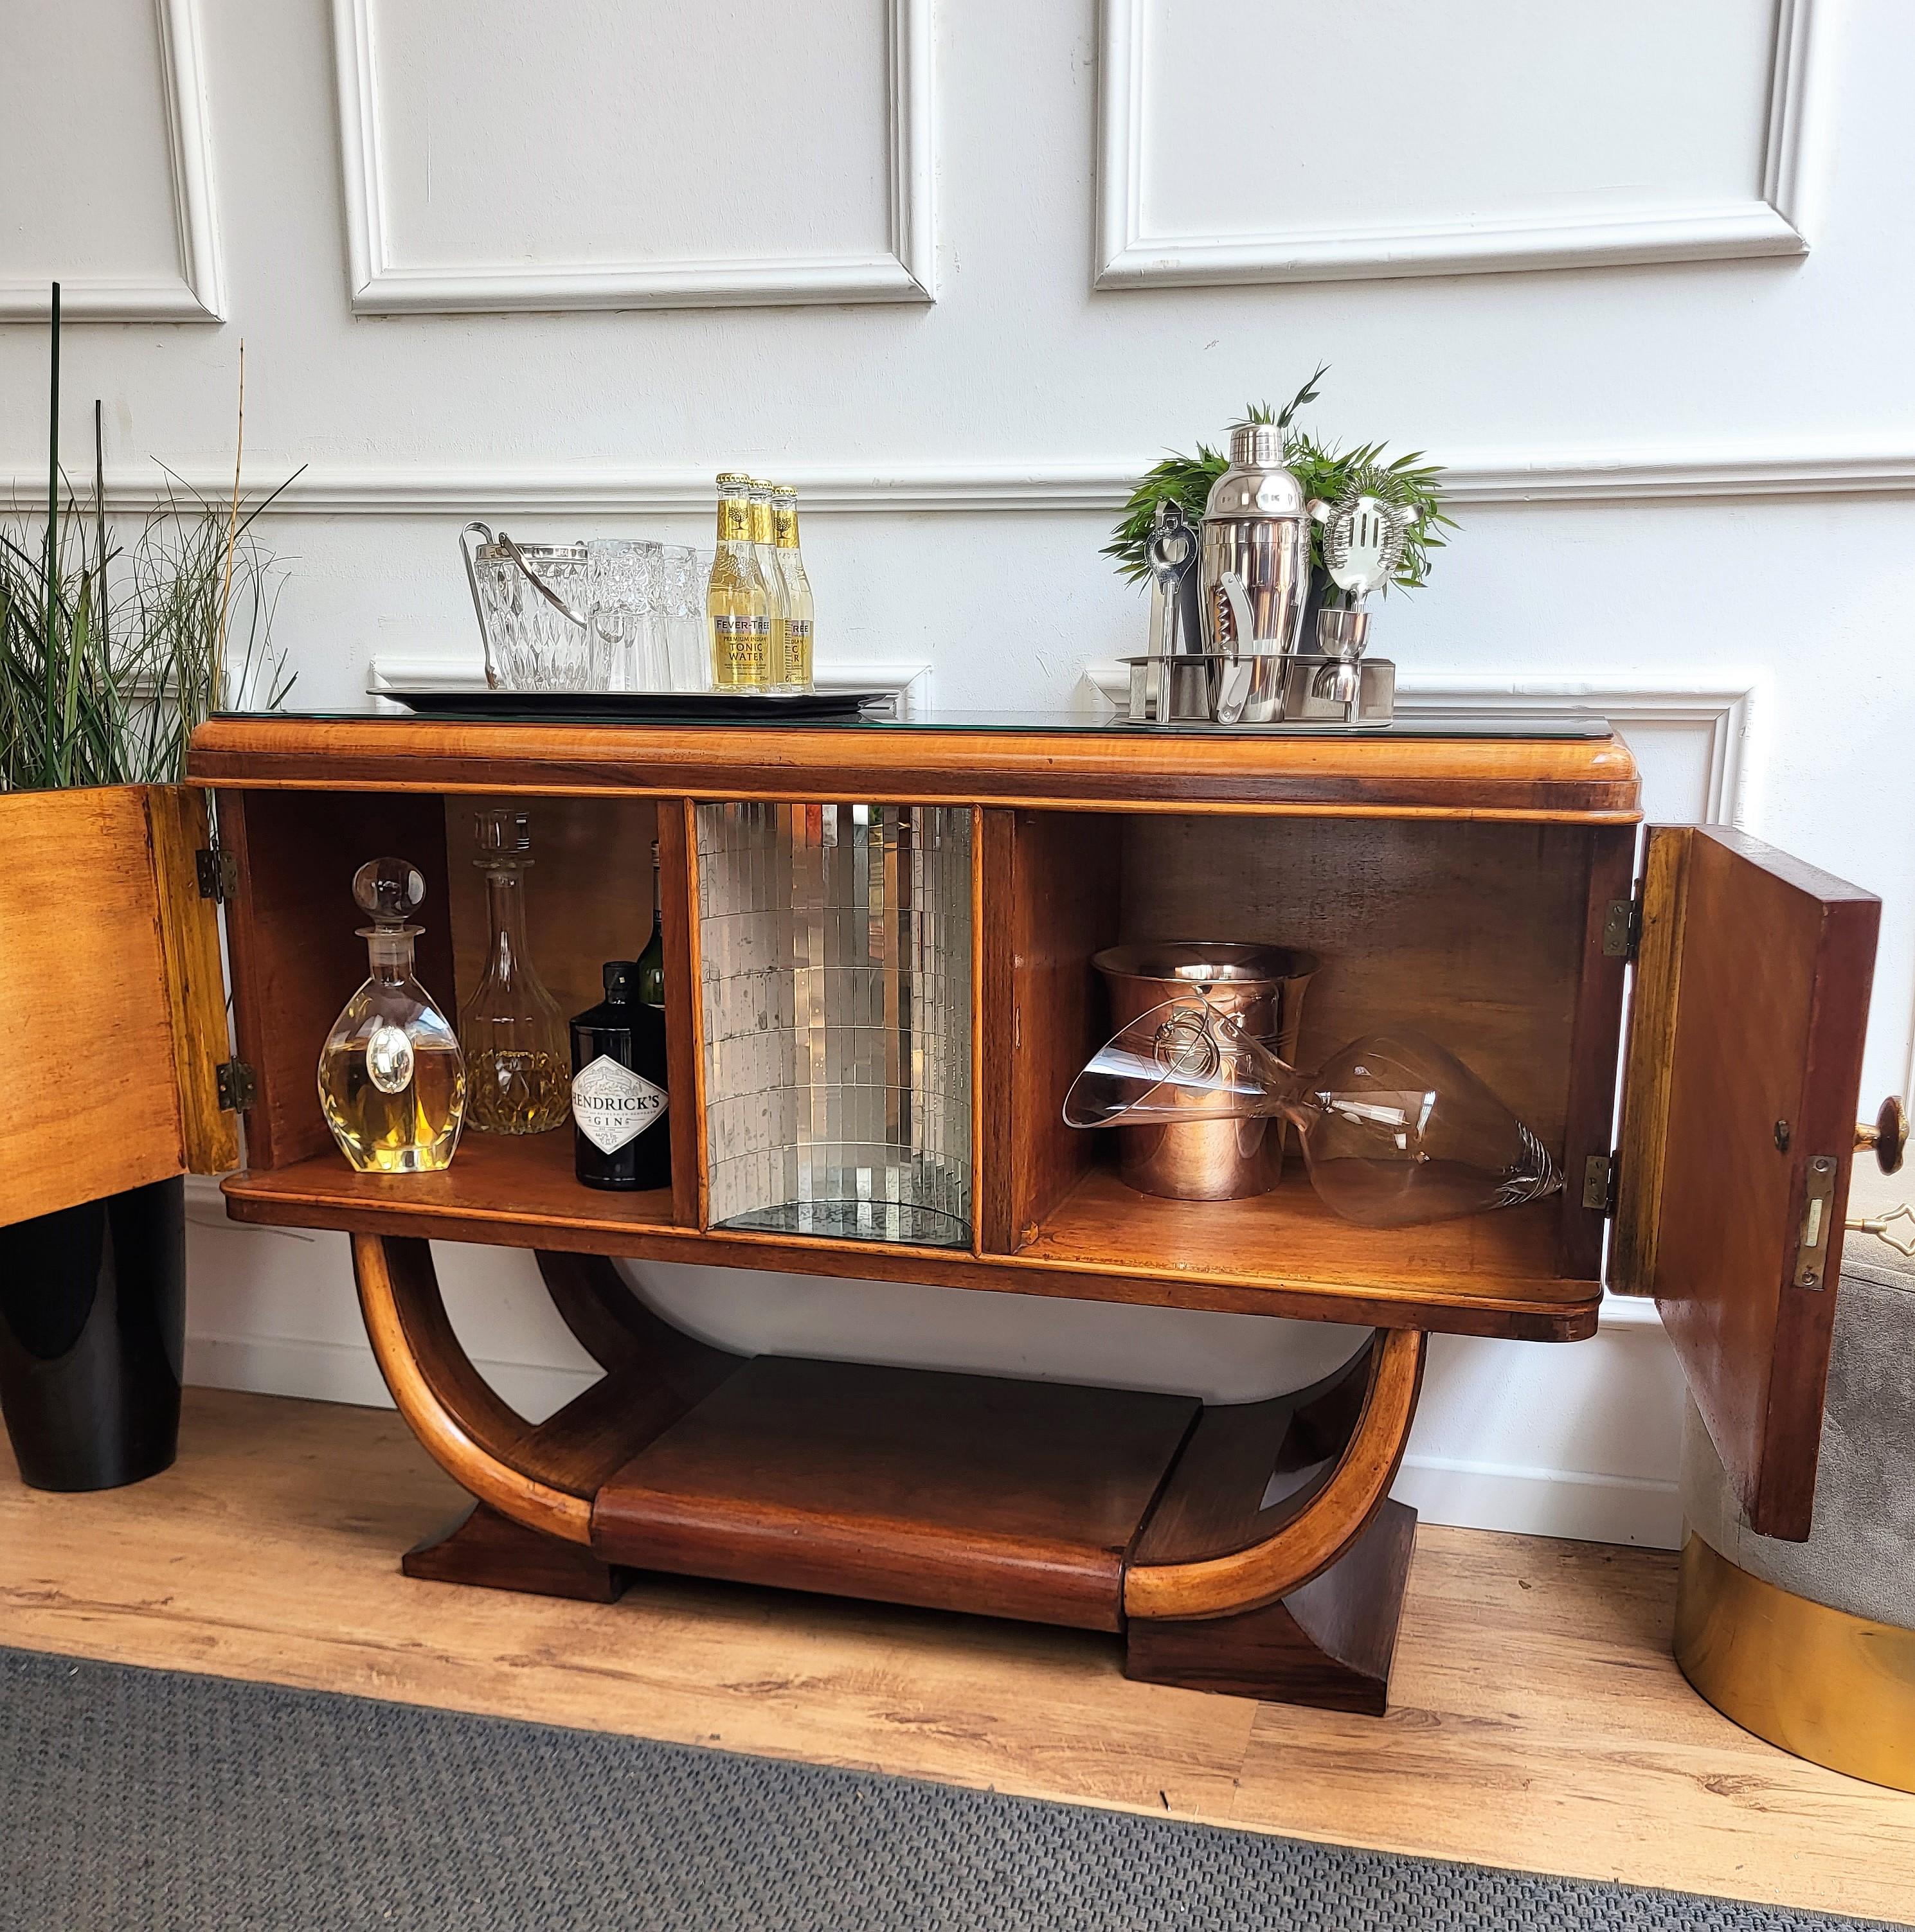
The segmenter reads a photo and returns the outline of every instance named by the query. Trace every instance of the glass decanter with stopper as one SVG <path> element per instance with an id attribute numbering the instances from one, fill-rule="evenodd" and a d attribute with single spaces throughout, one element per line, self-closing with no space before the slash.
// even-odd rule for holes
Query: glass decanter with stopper
<path id="1" fill-rule="evenodd" d="M 449 1166 L 458 1143 L 466 1105 L 466 1064 L 452 1028 L 414 976 L 414 939 L 425 928 L 410 921 L 425 897 L 425 881 L 418 868 L 404 859 L 387 856 L 367 862 L 353 876 L 353 898 L 374 922 L 357 930 L 368 942 L 370 975 L 342 1010 L 322 1050 L 317 1078 L 323 1114 L 349 1163 L 364 1173 L 408 1173 L 437 1171 Z"/>
<path id="2" fill-rule="evenodd" d="M 1533 1200 L 1559 1190 L 1562 1176 L 1547 1149 L 1485 1083 L 1445 1047 L 1412 1030 L 1378 1032 L 1350 1043 L 1307 1077 L 1290 1066 L 1196 990 L 1153 1007 L 1120 1029 L 1079 1073 L 1064 1099 L 1066 1124 L 1082 1128 L 1229 1119 L 1286 1118 L 1296 1126 L 1310 1178 L 1319 1196 L 1338 1216 L 1363 1225 L 1388 1228 L 1466 1216 Z"/>
<path id="3" fill-rule="evenodd" d="M 476 814 L 474 863 L 486 881 L 488 928 L 486 957 L 479 981 L 461 1009 L 459 1030 L 467 1056 L 469 1121 L 474 1130 L 514 1136 L 541 1133 L 563 1125 L 569 1111 L 569 1057 L 565 1018 L 532 964 L 527 942 L 524 873 L 531 865 L 528 813 L 522 810 L 495 807 Z"/>

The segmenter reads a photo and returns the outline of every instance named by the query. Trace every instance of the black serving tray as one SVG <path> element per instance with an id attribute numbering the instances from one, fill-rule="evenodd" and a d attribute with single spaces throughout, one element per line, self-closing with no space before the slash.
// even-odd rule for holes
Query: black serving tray
<path id="1" fill-rule="evenodd" d="M 445 718 L 519 721 L 535 718 L 635 724 L 710 722 L 776 722 L 857 718 L 866 705 L 890 700 L 895 694 L 881 691 L 824 691 L 791 694 L 713 692 L 695 693 L 392 689 L 378 692 L 422 716 Z"/>

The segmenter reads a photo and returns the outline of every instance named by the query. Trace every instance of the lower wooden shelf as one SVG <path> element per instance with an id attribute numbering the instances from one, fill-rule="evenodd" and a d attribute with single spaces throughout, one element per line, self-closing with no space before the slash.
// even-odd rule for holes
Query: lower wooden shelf
<path id="1" fill-rule="evenodd" d="M 1557 1203 L 1548 1201 L 1463 1220 L 1394 1231 L 1359 1228 L 1331 1216 L 1298 1172 L 1267 1196 L 1232 1203 L 1175 1202 L 1134 1192 L 1106 1168 L 1091 1169 L 1014 1256 L 732 1230 L 706 1232 L 674 1222 L 670 1190 L 623 1195 L 586 1190 L 573 1178 L 571 1135 L 563 1131 L 518 1139 L 469 1134 L 443 1174 L 398 1177 L 358 1174 L 331 1151 L 284 1166 L 231 1175 L 224 1184 L 230 1216 L 243 1222 L 599 1255 L 689 1262 L 857 1279 L 887 1278 L 954 1287 L 1286 1316 L 1536 1340 L 1574 1340 L 1595 1332 L 1601 1284 L 1554 1274 Z"/>
<path id="2" fill-rule="evenodd" d="M 1124 1558 L 1202 1405 L 1182 1396 L 768 1355 L 749 1360 L 695 1408 L 644 1449 L 599 1490 L 591 1516 L 593 1549 L 614 1564 L 1113 1631 L 1121 1628 Z"/>

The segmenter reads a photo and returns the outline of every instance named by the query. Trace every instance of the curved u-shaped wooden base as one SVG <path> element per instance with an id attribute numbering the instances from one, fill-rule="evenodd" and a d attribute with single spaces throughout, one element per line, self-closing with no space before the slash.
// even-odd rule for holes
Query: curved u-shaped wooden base
<path id="1" fill-rule="evenodd" d="M 1289 1499 L 1292 1508 L 1272 1510 L 1276 1526 L 1247 1546 L 1221 1554 L 1178 1561 L 1134 1561 L 1124 1576 L 1124 1608 L 1129 1618 L 1182 1622 L 1225 1617 L 1267 1608 L 1313 1580 L 1356 1542 L 1386 1498 L 1401 1460 L 1420 1390 L 1427 1339 L 1419 1330 L 1380 1330 L 1369 1353 L 1368 1376 L 1358 1415 L 1341 1453 L 1312 1491 Z"/>
<path id="2" fill-rule="evenodd" d="M 353 1258 L 360 1302 L 371 1346 L 395 1405 L 416 1436 L 444 1469 L 472 1495 L 513 1522 L 573 1543 L 590 1543 L 590 1497 L 554 1481 L 527 1448 L 536 1432 L 482 1381 L 455 1336 L 446 1316 L 428 1244 L 424 1239 L 354 1235 Z"/>
<path id="3" fill-rule="evenodd" d="M 610 1600 L 631 1565 L 1121 1631 L 1130 1676 L 1355 1710 L 1382 1709 L 1415 1516 L 1385 1498 L 1402 1455 L 1420 1386 L 1425 1338 L 1416 1331 L 1381 1331 L 1340 1370 L 1313 1388 L 1265 1403 L 1206 1408 L 1174 1398 L 762 1358 L 752 1363 L 697 1340 L 647 1310 L 602 1257 L 539 1255 L 555 1306 L 606 1376 L 542 1425 L 527 1423 L 485 1384 L 452 1330 L 425 1240 L 360 1235 L 353 1242 L 361 1302 L 375 1354 L 401 1415 L 438 1463 L 484 1506 L 450 1536 L 410 1553 L 412 1574 Z M 840 1419 L 848 1402 L 869 1426 L 869 1446 L 845 1440 Z"/>
<path id="4" fill-rule="evenodd" d="M 401 1414 L 435 1460 L 476 1499 L 521 1527 L 581 1545 L 590 1544 L 593 1501 L 605 1478 L 737 1369 L 742 1359 L 683 1334 L 643 1307 L 605 1257 L 539 1252 L 536 1257 L 556 1308 L 578 1340 L 607 1372 L 605 1378 L 541 1425 L 528 1424 L 491 1390 L 473 1367 L 447 1320 L 429 1245 L 425 1240 L 356 1234 L 353 1251 L 361 1304 L 375 1357 Z"/>

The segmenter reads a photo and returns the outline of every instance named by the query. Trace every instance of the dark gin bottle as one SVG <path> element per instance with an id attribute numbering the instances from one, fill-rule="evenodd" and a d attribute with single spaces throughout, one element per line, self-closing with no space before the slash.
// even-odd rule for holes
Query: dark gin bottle
<path id="1" fill-rule="evenodd" d="M 577 1178 L 585 1186 L 609 1190 L 638 1190 L 669 1186 L 671 1168 L 665 1013 L 662 1009 L 639 999 L 637 963 L 614 960 L 603 967 L 604 1000 L 573 1018 L 570 1026 L 573 1075 L 571 1088 Z"/>
<path id="2" fill-rule="evenodd" d="M 659 843 L 654 840 L 650 848 L 653 875 L 653 920 L 649 939 L 637 960 L 635 998 L 655 1008 L 665 1005 L 665 959 L 662 932 L 662 902 Z"/>

